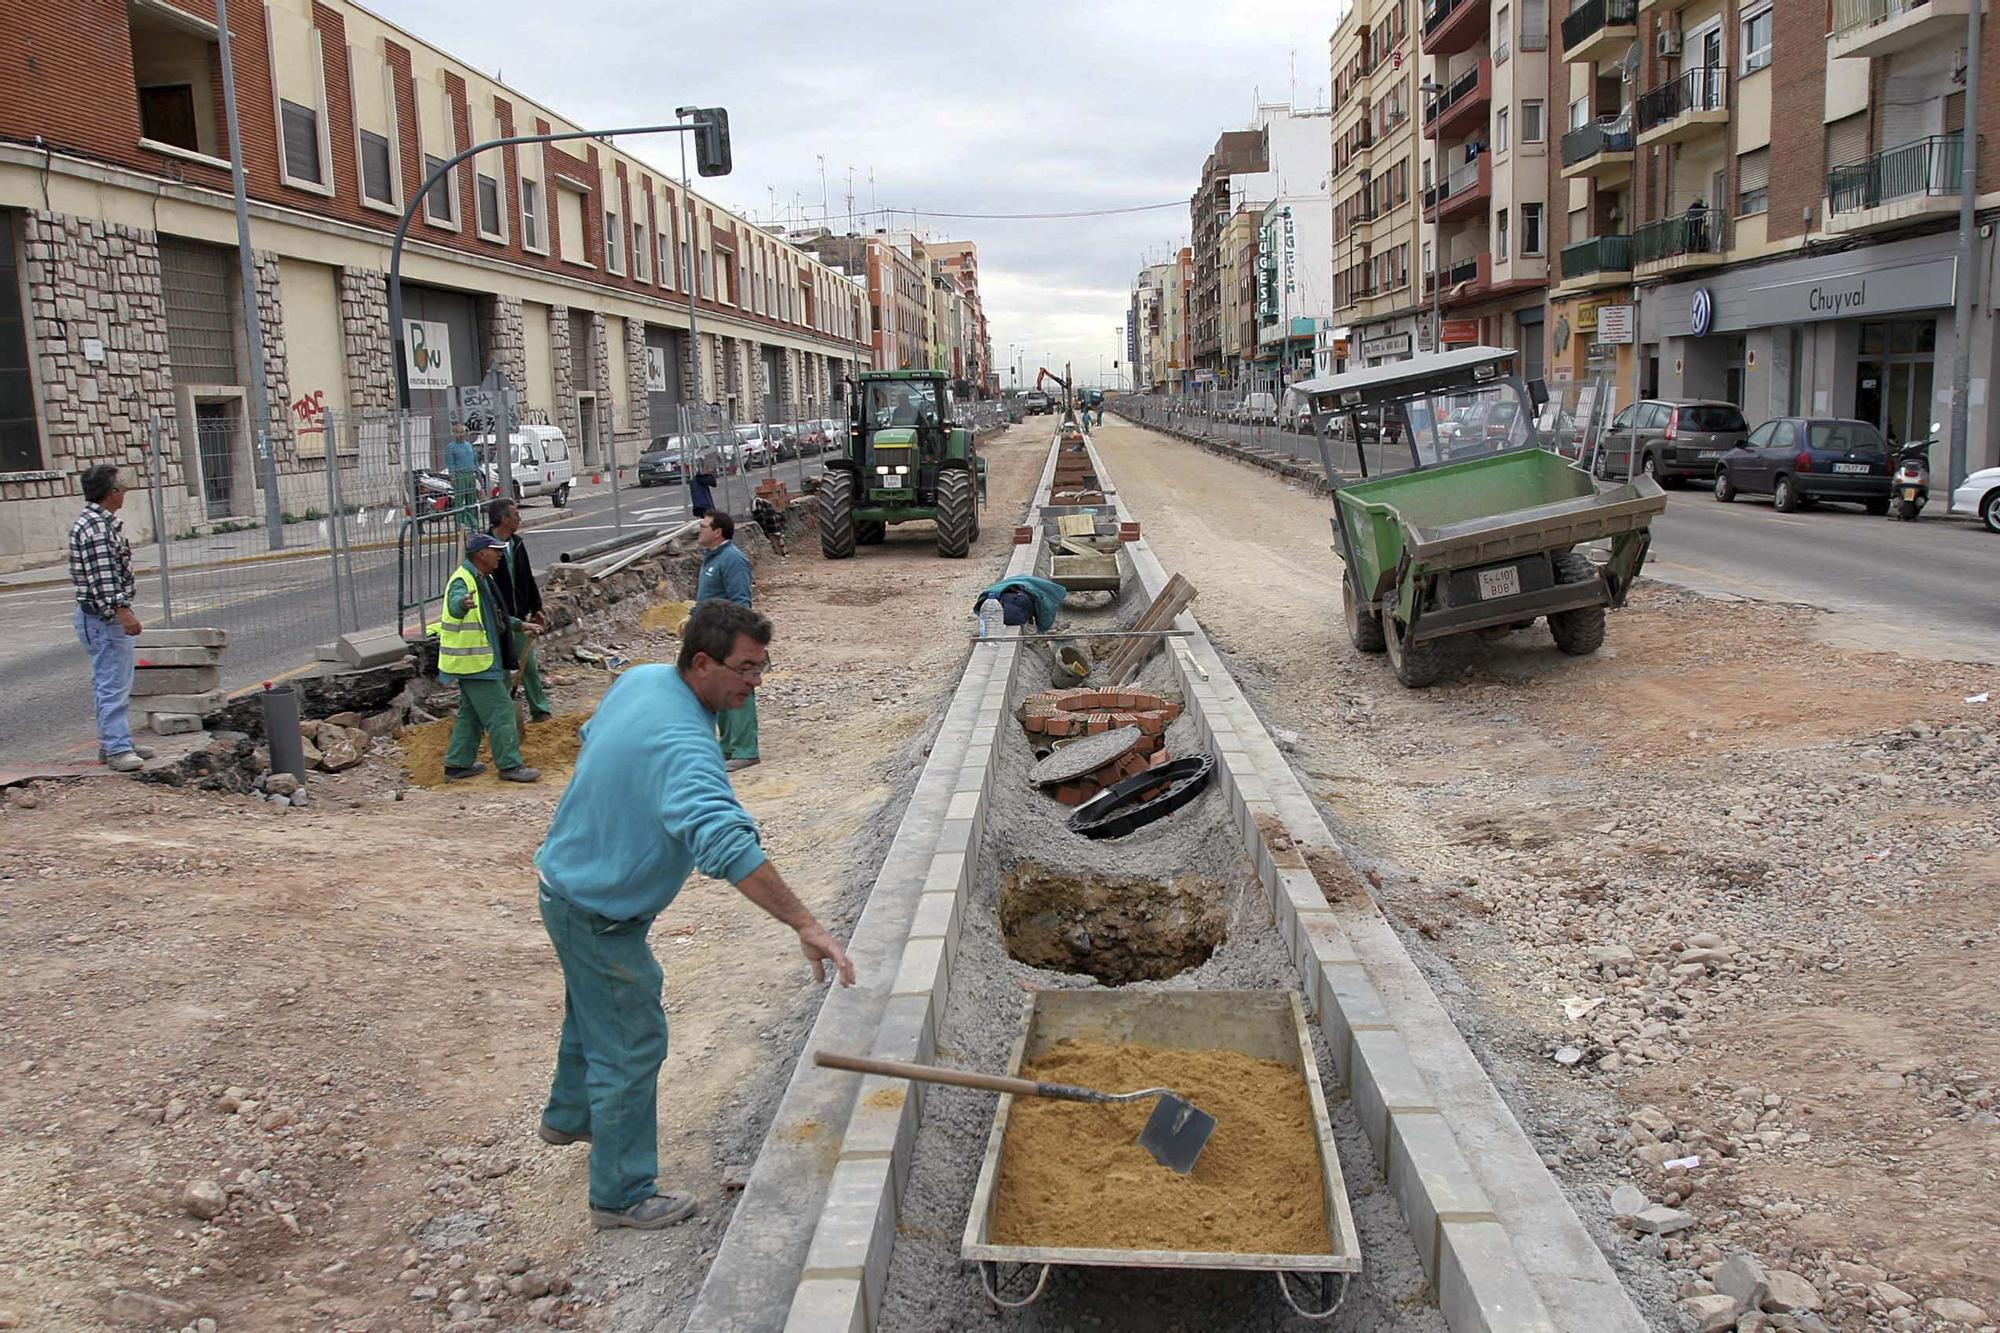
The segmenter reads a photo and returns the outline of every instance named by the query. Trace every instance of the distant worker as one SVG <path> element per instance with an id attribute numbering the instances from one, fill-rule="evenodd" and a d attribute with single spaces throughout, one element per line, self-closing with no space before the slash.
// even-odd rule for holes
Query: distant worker
<path id="1" fill-rule="evenodd" d="M 542 598 L 535 579 L 525 542 L 519 535 L 520 515 L 518 502 L 502 496 L 488 502 L 489 534 L 503 543 L 500 566 L 493 580 L 500 595 L 500 605 L 512 622 L 523 624 L 523 628 L 513 630 L 513 646 L 522 691 L 528 704 L 531 722 L 547 721 L 552 715 L 552 707 L 539 669 L 534 640 L 525 627 L 532 626 L 538 634 L 547 628 Z"/>
<path id="2" fill-rule="evenodd" d="M 115 465 L 106 463 L 89 466 L 80 477 L 85 505 L 69 531 L 67 560 L 74 596 L 73 627 L 90 659 L 100 761 L 115 772 L 134 772 L 155 752 L 133 742 L 129 721 L 129 701 L 135 673 L 134 639 L 143 629 L 132 607 L 136 592 L 130 548 L 119 515 L 127 491 Z"/>
<path id="3" fill-rule="evenodd" d="M 466 538 L 466 558 L 447 583 L 444 610 L 438 625 L 440 675 L 458 684 L 459 706 L 444 759 L 444 776 L 449 782 L 471 777 L 487 769 L 478 759 L 481 736 L 485 735 L 501 780 L 529 784 L 539 779 L 539 771 L 523 764 L 517 722 L 506 679 L 513 666 L 513 631 L 520 630 L 531 636 L 539 630 L 507 614 L 491 576 L 500 564 L 505 543 L 482 531 Z"/>
<path id="4" fill-rule="evenodd" d="M 714 507 L 713 488 L 718 484 L 715 467 L 706 449 L 700 449 L 686 461 L 690 471 L 690 504 L 693 518 L 700 519 Z"/>
<path id="5" fill-rule="evenodd" d="M 855 970 L 840 945 L 786 884 L 761 848 L 758 828 L 731 791 L 717 739 L 717 716 L 745 702 L 768 666 L 769 620 L 728 600 L 700 605 L 684 627 L 677 665 L 636 665 L 617 679 L 586 726 L 577 765 L 536 858 L 541 916 L 563 971 L 564 1016 L 552 1087 L 536 1134 L 553 1146 L 590 1142 L 587 1202 L 596 1229 L 663 1229 L 694 1215 L 698 1204 L 692 1194 L 659 1188 L 657 1080 L 669 1048 L 660 963 L 646 941 L 651 924 L 675 900 L 692 870 L 728 882 L 765 912 L 795 930 L 801 951 L 821 982 L 830 962 L 840 985 L 853 985 Z"/>
<path id="6" fill-rule="evenodd" d="M 752 605 L 752 570 L 747 556 L 733 544 L 734 518 L 723 510 L 710 510 L 697 530 L 697 542 L 704 552 L 696 598 L 697 609 L 709 602 L 726 601 L 749 609 Z M 737 772 L 759 763 L 758 723 L 754 693 L 746 691 L 743 701 L 719 712 L 717 719 L 721 748 L 727 772 Z"/>
<path id="7" fill-rule="evenodd" d="M 445 460 L 453 495 L 453 504 L 458 525 L 468 529 L 476 528 L 479 489 L 478 462 L 474 447 L 467 438 L 465 425 L 461 422 L 452 425 L 452 438 L 445 448 Z"/>

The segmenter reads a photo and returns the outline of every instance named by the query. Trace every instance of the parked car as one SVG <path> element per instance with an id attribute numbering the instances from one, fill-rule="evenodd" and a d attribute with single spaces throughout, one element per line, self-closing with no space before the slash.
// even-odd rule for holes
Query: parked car
<path id="1" fill-rule="evenodd" d="M 823 435 L 823 452 L 844 452 L 849 434 L 848 423 L 843 419 L 823 419 L 819 422 Z"/>
<path id="2" fill-rule="evenodd" d="M 778 456 L 779 437 L 773 429 L 760 425 L 745 425 L 736 428 L 737 446 L 737 461 L 742 468 L 762 467 Z"/>
<path id="3" fill-rule="evenodd" d="M 1267 392 L 1255 392 L 1246 394 L 1238 405 L 1232 419 L 1244 424 L 1261 425 L 1275 425 L 1278 419 L 1278 408 L 1275 396 Z"/>
<path id="4" fill-rule="evenodd" d="M 683 480 L 684 436 L 673 435 L 654 439 L 648 449 L 642 453 L 638 461 L 637 476 L 641 487 L 679 483 Z"/>
<path id="5" fill-rule="evenodd" d="M 1886 515 L 1891 501 L 1892 455 L 1887 443 L 1873 424 L 1851 419 L 1813 418 L 1778 418 L 1761 424 L 1718 460 L 1714 483 L 1715 499 L 1726 503 L 1740 494 L 1770 494 L 1778 511 L 1791 512 L 1818 500 L 1861 504 L 1870 514 Z"/>
<path id="6" fill-rule="evenodd" d="M 1972 472 L 1952 494 L 1949 512 L 1971 515 L 1979 518 L 1989 532 L 2000 534 L 2000 466 Z"/>
<path id="7" fill-rule="evenodd" d="M 512 433 L 511 495 L 518 501 L 547 494 L 558 509 L 567 504 L 573 481 L 573 469 L 566 438 L 559 427 L 539 425 L 524 425 Z M 490 465 L 482 468 L 484 489 L 491 495 L 499 485 Z M 475 447 L 483 452 L 493 448 L 493 436 L 487 433 L 474 441 Z"/>
<path id="8" fill-rule="evenodd" d="M 1621 411 L 1605 430 L 1592 470 L 1599 479 L 1629 478 L 1633 473 L 1632 461 L 1636 456 L 1639 470 L 1665 486 L 1682 479 L 1713 479 L 1719 459 L 1748 435 L 1748 425 L 1738 407 L 1725 401 L 1646 399 Z"/>

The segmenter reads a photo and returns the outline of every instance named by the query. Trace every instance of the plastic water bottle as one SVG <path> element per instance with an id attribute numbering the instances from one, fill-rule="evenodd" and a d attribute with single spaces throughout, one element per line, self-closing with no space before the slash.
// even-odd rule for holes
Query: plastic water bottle
<path id="1" fill-rule="evenodd" d="M 981 603 L 977 613 L 979 637 L 983 639 L 991 636 L 1003 623 L 1003 613 L 997 598 L 988 595 Z"/>

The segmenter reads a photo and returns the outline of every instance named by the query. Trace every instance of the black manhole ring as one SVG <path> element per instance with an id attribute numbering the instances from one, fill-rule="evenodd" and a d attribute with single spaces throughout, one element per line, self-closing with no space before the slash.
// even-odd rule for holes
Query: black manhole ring
<path id="1" fill-rule="evenodd" d="M 1079 806 L 1069 821 L 1071 831 L 1093 838 L 1113 838 L 1131 833 L 1190 803 L 1206 787 L 1216 768 L 1213 756 L 1205 753 L 1172 761 L 1116 784 Z"/>

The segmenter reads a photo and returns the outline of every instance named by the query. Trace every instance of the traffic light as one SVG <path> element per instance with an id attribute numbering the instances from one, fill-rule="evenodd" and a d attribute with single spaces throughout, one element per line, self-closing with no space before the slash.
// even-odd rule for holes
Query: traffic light
<path id="1" fill-rule="evenodd" d="M 722 108 L 699 108 L 693 110 L 694 136 L 698 175 L 705 177 L 729 175 L 733 169 L 727 110 Z"/>

